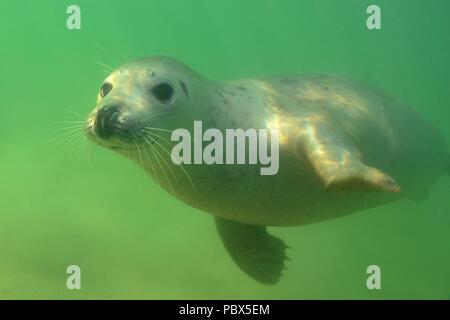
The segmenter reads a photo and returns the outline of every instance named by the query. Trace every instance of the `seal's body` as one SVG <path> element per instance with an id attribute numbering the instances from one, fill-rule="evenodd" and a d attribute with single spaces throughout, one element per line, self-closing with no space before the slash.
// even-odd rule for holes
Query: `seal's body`
<path id="1" fill-rule="evenodd" d="M 341 216 L 404 198 L 422 198 L 432 183 L 447 169 L 449 157 L 446 143 L 437 130 L 408 107 L 380 91 L 336 76 L 297 76 L 217 82 L 208 80 L 176 61 L 168 58 L 152 57 L 123 66 L 107 78 L 101 90 L 98 105 L 87 121 L 88 135 L 100 144 L 113 149 L 141 165 L 158 183 L 182 201 L 214 215 L 219 233 L 228 252 L 239 266 L 252 277 L 264 283 L 276 283 L 279 277 L 285 260 L 285 243 L 266 232 L 265 226 L 283 226 L 302 225 Z M 177 128 L 191 129 L 193 122 L 202 120 L 204 129 L 216 128 L 222 131 L 230 128 L 278 130 L 280 144 L 279 173 L 272 176 L 261 176 L 258 166 L 244 165 L 191 165 L 180 168 L 171 163 L 170 150 L 174 143 L 170 141 L 170 133 Z"/>
<path id="2" fill-rule="evenodd" d="M 381 92 L 335 76 L 310 76 L 237 81 L 218 85 L 212 98 L 213 103 L 206 115 L 211 117 L 210 126 L 216 128 L 277 128 L 280 133 L 280 168 L 278 174 L 273 176 L 259 176 L 258 168 L 244 167 L 205 167 L 198 188 L 202 190 L 199 195 L 192 194 L 193 204 L 223 217 L 246 223 L 269 225 L 296 225 L 314 222 L 347 214 L 402 198 L 417 198 L 424 195 L 429 187 L 445 169 L 448 162 L 448 152 L 444 139 L 436 129 L 411 109 Z M 202 198 L 203 194 L 208 194 L 214 189 L 214 197 Z"/>

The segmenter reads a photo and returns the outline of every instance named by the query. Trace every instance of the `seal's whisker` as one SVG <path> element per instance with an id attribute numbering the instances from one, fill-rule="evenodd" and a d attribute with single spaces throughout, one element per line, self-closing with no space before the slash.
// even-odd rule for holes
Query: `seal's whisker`
<path id="1" fill-rule="evenodd" d="M 112 72 L 114 72 L 114 69 L 108 65 L 104 63 L 97 61 L 95 61 L 93 62 L 107 69 L 107 71 Z"/>
<path id="2" fill-rule="evenodd" d="M 162 115 L 170 113 L 168 112 L 162 112 L 154 114 L 153 114 L 143 118 L 142 121 L 144 121 L 155 118 L 156 117 Z"/>
<path id="3" fill-rule="evenodd" d="M 136 159 L 136 154 L 132 154 L 131 152 L 133 149 L 135 153 L 137 152 L 137 148 L 136 143 L 137 145 L 137 141 L 134 137 L 133 140 L 134 141 L 129 141 L 125 142 L 126 152 L 126 157 L 129 159 L 134 159 L 134 161 L 138 161 L 138 159 Z M 133 170 L 133 173 L 136 175 L 134 176 L 139 175 L 139 177 L 142 177 L 142 168 L 137 168 L 140 170 Z M 140 160 L 137 164 L 139 165 L 140 164 Z M 132 168 L 136 169 L 135 167 Z"/>
<path id="4" fill-rule="evenodd" d="M 157 137 L 158 138 L 162 140 L 168 144 L 170 146 L 172 146 L 172 142 L 170 141 L 166 138 L 153 132 L 147 130 L 143 130 L 146 134 L 150 134 Z"/>
<path id="5" fill-rule="evenodd" d="M 173 195 L 175 195 L 175 192 L 168 176 L 161 162 L 157 156 L 158 154 L 162 159 L 162 157 L 156 148 L 154 148 L 150 142 L 144 137 L 144 138 L 150 146 L 150 150 L 153 152 L 157 152 L 153 154 L 155 155 L 155 158 L 159 166 L 162 171 L 165 178 L 170 188 Z"/>
<path id="6" fill-rule="evenodd" d="M 145 128 L 147 129 L 160 131 L 164 132 L 171 133 L 173 132 L 170 130 L 160 128 L 150 127 L 146 126 Z"/>
<path id="7" fill-rule="evenodd" d="M 58 123 L 63 123 L 68 124 L 62 127 L 56 128 L 54 134 L 57 136 L 53 139 L 50 140 L 54 141 L 57 140 L 62 136 L 64 136 L 69 133 L 77 131 L 81 131 L 80 132 L 84 130 L 84 123 L 81 121 L 61 121 Z"/>
<path id="8" fill-rule="evenodd" d="M 82 141 L 81 140 L 79 151 L 80 149 L 80 154 L 82 162 L 86 168 L 89 163 L 89 158 L 90 144 L 89 144 L 87 136 L 84 135 Z"/>
<path id="9" fill-rule="evenodd" d="M 81 161 L 81 163 L 85 164 L 84 159 L 84 151 L 83 153 L 84 148 L 83 148 L 85 144 L 86 140 L 85 141 L 86 137 L 84 136 L 82 136 L 78 139 L 77 139 L 75 143 L 74 154 L 78 156 L 79 161 Z"/>
<path id="10" fill-rule="evenodd" d="M 64 130 L 74 128 L 84 129 L 84 124 L 82 123 L 66 123 L 68 124 L 59 128 L 56 129 L 60 130 Z"/>
<path id="11" fill-rule="evenodd" d="M 71 127 L 60 128 L 59 130 L 60 134 L 64 134 L 70 132 L 81 132 L 85 129 L 84 128 L 83 126 L 69 126 Z"/>
<path id="12" fill-rule="evenodd" d="M 55 137 L 50 139 L 50 143 L 55 143 L 61 146 L 66 151 L 61 154 L 63 158 L 65 155 L 70 156 L 74 151 L 78 151 L 76 147 L 77 144 L 80 144 L 81 136 L 82 138 L 85 126 L 85 121 L 79 120 L 63 120 L 61 121 L 55 121 L 56 124 L 66 124 L 68 125 L 57 129 L 56 128 Z M 66 111 L 70 113 L 79 117 L 83 118 L 83 116 L 75 111 L 70 110 L 66 109 Z"/>
<path id="13" fill-rule="evenodd" d="M 194 183 L 193 182 L 190 176 L 186 170 L 182 164 L 178 165 L 185 175 L 186 176 L 194 191 L 197 192 L 197 190 Z M 171 157 L 171 153 L 160 144 L 159 144 L 157 140 L 152 140 L 156 142 L 164 151 L 170 157 Z M 159 136 L 154 133 L 151 132 L 147 132 L 148 134 L 155 135 L 159 137 L 164 139 L 163 137 Z M 150 135 L 149 137 L 151 138 Z"/>
<path id="14" fill-rule="evenodd" d="M 72 150 L 72 155 L 77 154 L 79 154 L 78 151 L 79 150 L 82 143 L 84 139 L 84 136 L 82 135 L 76 135 L 74 139 L 72 141 L 72 147 L 71 152 Z"/>
<path id="15" fill-rule="evenodd" d="M 78 125 L 73 125 L 65 127 L 60 128 L 57 130 L 62 131 L 66 131 L 70 129 L 75 129 L 82 130 L 84 129 L 84 125 L 80 124 L 76 124 Z"/>
<path id="16" fill-rule="evenodd" d="M 187 171 L 181 163 L 180 165 L 178 165 L 182 171 L 184 175 L 185 175 L 194 191 L 197 192 L 197 188 L 196 188 L 194 183 L 191 177 Z M 163 150 L 171 157 L 171 155 L 169 151 L 164 148 L 160 145 Z"/>
<path id="17" fill-rule="evenodd" d="M 143 156 L 142 153 L 141 148 L 140 150 L 139 144 L 135 135 L 133 134 L 135 142 L 135 145 L 138 152 L 138 158 L 140 159 L 138 159 L 140 166 L 142 166 L 144 169 L 145 171 L 145 165 L 144 161 L 142 157 Z M 141 173 L 142 176 L 142 171 L 140 171 Z"/>
<path id="18" fill-rule="evenodd" d="M 65 111 L 70 113 L 78 117 L 80 117 L 80 119 L 84 119 L 86 117 L 81 114 L 75 111 L 69 109 L 65 109 Z"/>
<path id="19" fill-rule="evenodd" d="M 145 165 L 143 164 L 141 151 L 138 143 L 136 139 L 135 140 L 135 145 L 138 153 L 139 163 L 139 164 L 145 168 Z"/>
<path id="20" fill-rule="evenodd" d="M 62 146 L 67 142 L 79 136 L 82 136 L 82 131 L 78 130 L 71 130 L 73 131 L 69 131 L 61 133 L 55 137 L 52 141 Z"/>
<path id="21" fill-rule="evenodd" d="M 155 152 L 155 149 L 151 146 L 150 145 L 150 149 L 152 152 L 156 161 L 160 168 L 163 173 L 164 176 L 166 180 L 167 181 L 172 193 L 175 194 L 175 193 L 168 177 Z"/>
<path id="22" fill-rule="evenodd" d="M 147 158 L 150 165 L 150 169 L 153 175 L 154 173 L 155 177 L 155 178 L 159 185 L 160 183 L 160 179 L 158 174 L 155 170 L 153 164 L 153 162 L 148 152 L 144 149 L 146 157 Z M 152 152 L 153 154 L 153 149 Z"/>
<path id="23" fill-rule="evenodd" d="M 96 42 L 92 41 L 91 44 L 99 49 L 105 54 L 109 57 L 107 58 L 111 58 L 111 55 L 103 46 Z"/>
<path id="24" fill-rule="evenodd" d="M 161 160 L 163 160 L 169 170 L 175 181 L 177 181 L 177 178 L 172 168 L 168 163 L 166 159 L 162 156 L 155 147 L 150 144 L 153 144 L 149 141 L 148 141 L 146 137 L 144 135 L 144 140 L 151 146 L 149 147 L 153 147 L 155 151 L 159 156 Z M 152 141 L 159 144 L 156 140 L 149 136 L 147 137 L 153 140 Z M 161 147 L 163 148 L 162 145 Z"/>
<path id="25" fill-rule="evenodd" d="M 59 120 L 54 122 L 59 124 L 63 123 L 67 123 L 72 124 L 78 123 L 82 125 L 86 122 L 85 121 L 77 120 Z"/>
<path id="26" fill-rule="evenodd" d="M 61 154 L 66 156 L 70 158 L 74 158 L 73 155 L 78 153 L 76 153 L 83 138 L 83 135 L 79 134 L 73 134 L 73 135 L 67 138 L 62 146 L 63 149 L 65 149 L 65 153 Z"/>
<path id="27" fill-rule="evenodd" d="M 86 167 L 88 164 L 89 166 L 90 161 L 90 157 L 91 147 L 92 146 L 89 142 L 87 137 L 85 135 L 84 144 L 84 159 Z"/>
<path id="28" fill-rule="evenodd" d="M 83 128 L 69 128 L 60 132 L 57 132 L 55 137 L 51 139 L 50 140 L 51 143 L 55 143 L 59 144 L 63 142 L 72 136 L 77 135 L 82 135 L 83 131 Z"/>
<path id="29" fill-rule="evenodd" d="M 158 131 L 167 132 L 171 134 L 172 134 L 173 131 L 165 129 L 160 128 L 150 127 L 146 126 L 145 129 L 154 130 Z M 203 142 L 189 135 L 179 133 L 182 135 L 182 136 L 190 138 L 190 139 L 195 141 L 198 142 L 202 143 Z"/>

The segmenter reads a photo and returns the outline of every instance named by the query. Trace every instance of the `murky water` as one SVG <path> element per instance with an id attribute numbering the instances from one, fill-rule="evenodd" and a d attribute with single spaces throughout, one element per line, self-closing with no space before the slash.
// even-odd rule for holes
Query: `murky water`
<path id="1" fill-rule="evenodd" d="M 276 74 L 335 73 L 377 85 L 410 105 L 427 118 L 450 140 L 450 94 L 448 77 L 450 73 L 450 43 L 448 35 L 449 1 L 273 0 L 215 0 L 183 1 L 175 0 L 127 1 L 117 0 L 35 1 L 4 1 L 0 5 L 0 102 L 0 298 L 275 298 L 303 299 L 316 298 L 427 298 L 447 299 L 450 291 L 450 225 L 449 176 L 443 175 L 430 191 L 429 197 L 420 203 L 404 200 L 343 218 L 301 227 L 270 229 L 290 245 L 288 271 L 276 286 L 264 286 L 249 278 L 235 266 L 222 247 L 211 217 L 178 201 L 145 176 L 137 166 L 109 151 L 92 145 L 89 158 L 83 145 L 68 141 L 61 144 L 63 121 L 83 120 L 95 105 L 99 86 L 112 68 L 139 57 L 158 54 L 177 58 L 209 78 L 228 79 Z M 375 2 L 382 9 L 382 30 L 369 31 L 366 26 L 366 7 Z M 82 273 L 82 290 L 66 289 L 66 267 L 73 264 L 80 266 Z M 382 290 L 368 290 L 366 268 L 374 263 L 382 269 Z M 81 30 L 68 30 L 66 9 L 71 3 L 81 7 Z"/>

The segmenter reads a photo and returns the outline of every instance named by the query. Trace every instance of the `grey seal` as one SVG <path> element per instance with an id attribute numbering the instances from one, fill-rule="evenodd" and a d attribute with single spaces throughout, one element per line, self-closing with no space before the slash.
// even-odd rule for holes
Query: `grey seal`
<path id="1" fill-rule="evenodd" d="M 445 139 L 434 127 L 411 108 L 378 89 L 334 75 L 284 76 L 226 81 L 215 81 L 208 79 L 172 58 L 155 56 L 137 60 L 119 67 L 105 80 L 100 90 L 97 105 L 86 121 L 86 133 L 93 141 L 122 155 L 137 163 L 167 191 L 185 203 L 213 215 L 219 235 L 228 253 L 242 270 L 259 282 L 272 285 L 279 280 L 286 258 L 284 242 L 268 233 L 266 226 L 299 226 L 339 217 L 406 198 L 415 199 L 424 198 L 429 188 L 449 167 L 449 155 Z M 202 121 L 204 127 L 222 130 L 229 128 L 265 128 L 279 132 L 279 172 L 275 175 L 261 176 L 258 167 L 248 165 L 176 165 L 171 161 L 170 150 L 175 144 L 170 138 L 173 131 L 179 128 L 191 128 L 193 121 Z"/>

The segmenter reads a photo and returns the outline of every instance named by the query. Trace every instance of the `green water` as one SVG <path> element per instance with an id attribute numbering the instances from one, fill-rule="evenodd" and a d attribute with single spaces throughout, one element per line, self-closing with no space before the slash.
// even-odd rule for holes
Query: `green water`
<path id="1" fill-rule="evenodd" d="M 238 269 L 227 255 L 218 238 L 211 217 L 176 200 L 160 188 L 129 161 L 109 151 L 93 146 L 89 162 L 84 161 L 85 150 L 59 144 L 61 120 L 82 120 L 95 105 L 98 88 L 108 72 L 98 62 L 115 67 L 138 57 L 160 54 L 179 59 L 207 77 L 222 79 L 293 73 L 334 73 L 376 84 L 412 106 L 432 121 L 450 142 L 450 94 L 448 77 L 450 73 L 449 2 L 445 0 L 372 1 L 360 0 L 200 0 L 196 1 L 164 0 L 97 0 L 1 1 L 0 8 L 0 196 L 0 298 L 270 298 L 279 299 L 342 298 L 387 299 L 426 298 L 448 299 L 450 292 L 450 176 L 444 176 L 431 188 L 429 198 L 421 202 L 402 201 L 323 223 L 301 227 L 270 229 L 291 246 L 289 267 L 279 284 L 272 286 L 259 285 Z M 366 28 L 366 7 L 374 2 L 382 9 L 382 30 L 370 31 Z M 66 267 L 72 264 L 80 265 L 82 272 L 82 290 L 66 290 Z M 82 14 L 82 30 L 66 30 L 66 7 L 71 4 L 80 5 Z M 382 290 L 368 290 L 366 286 L 366 268 L 373 263 L 382 268 Z"/>

